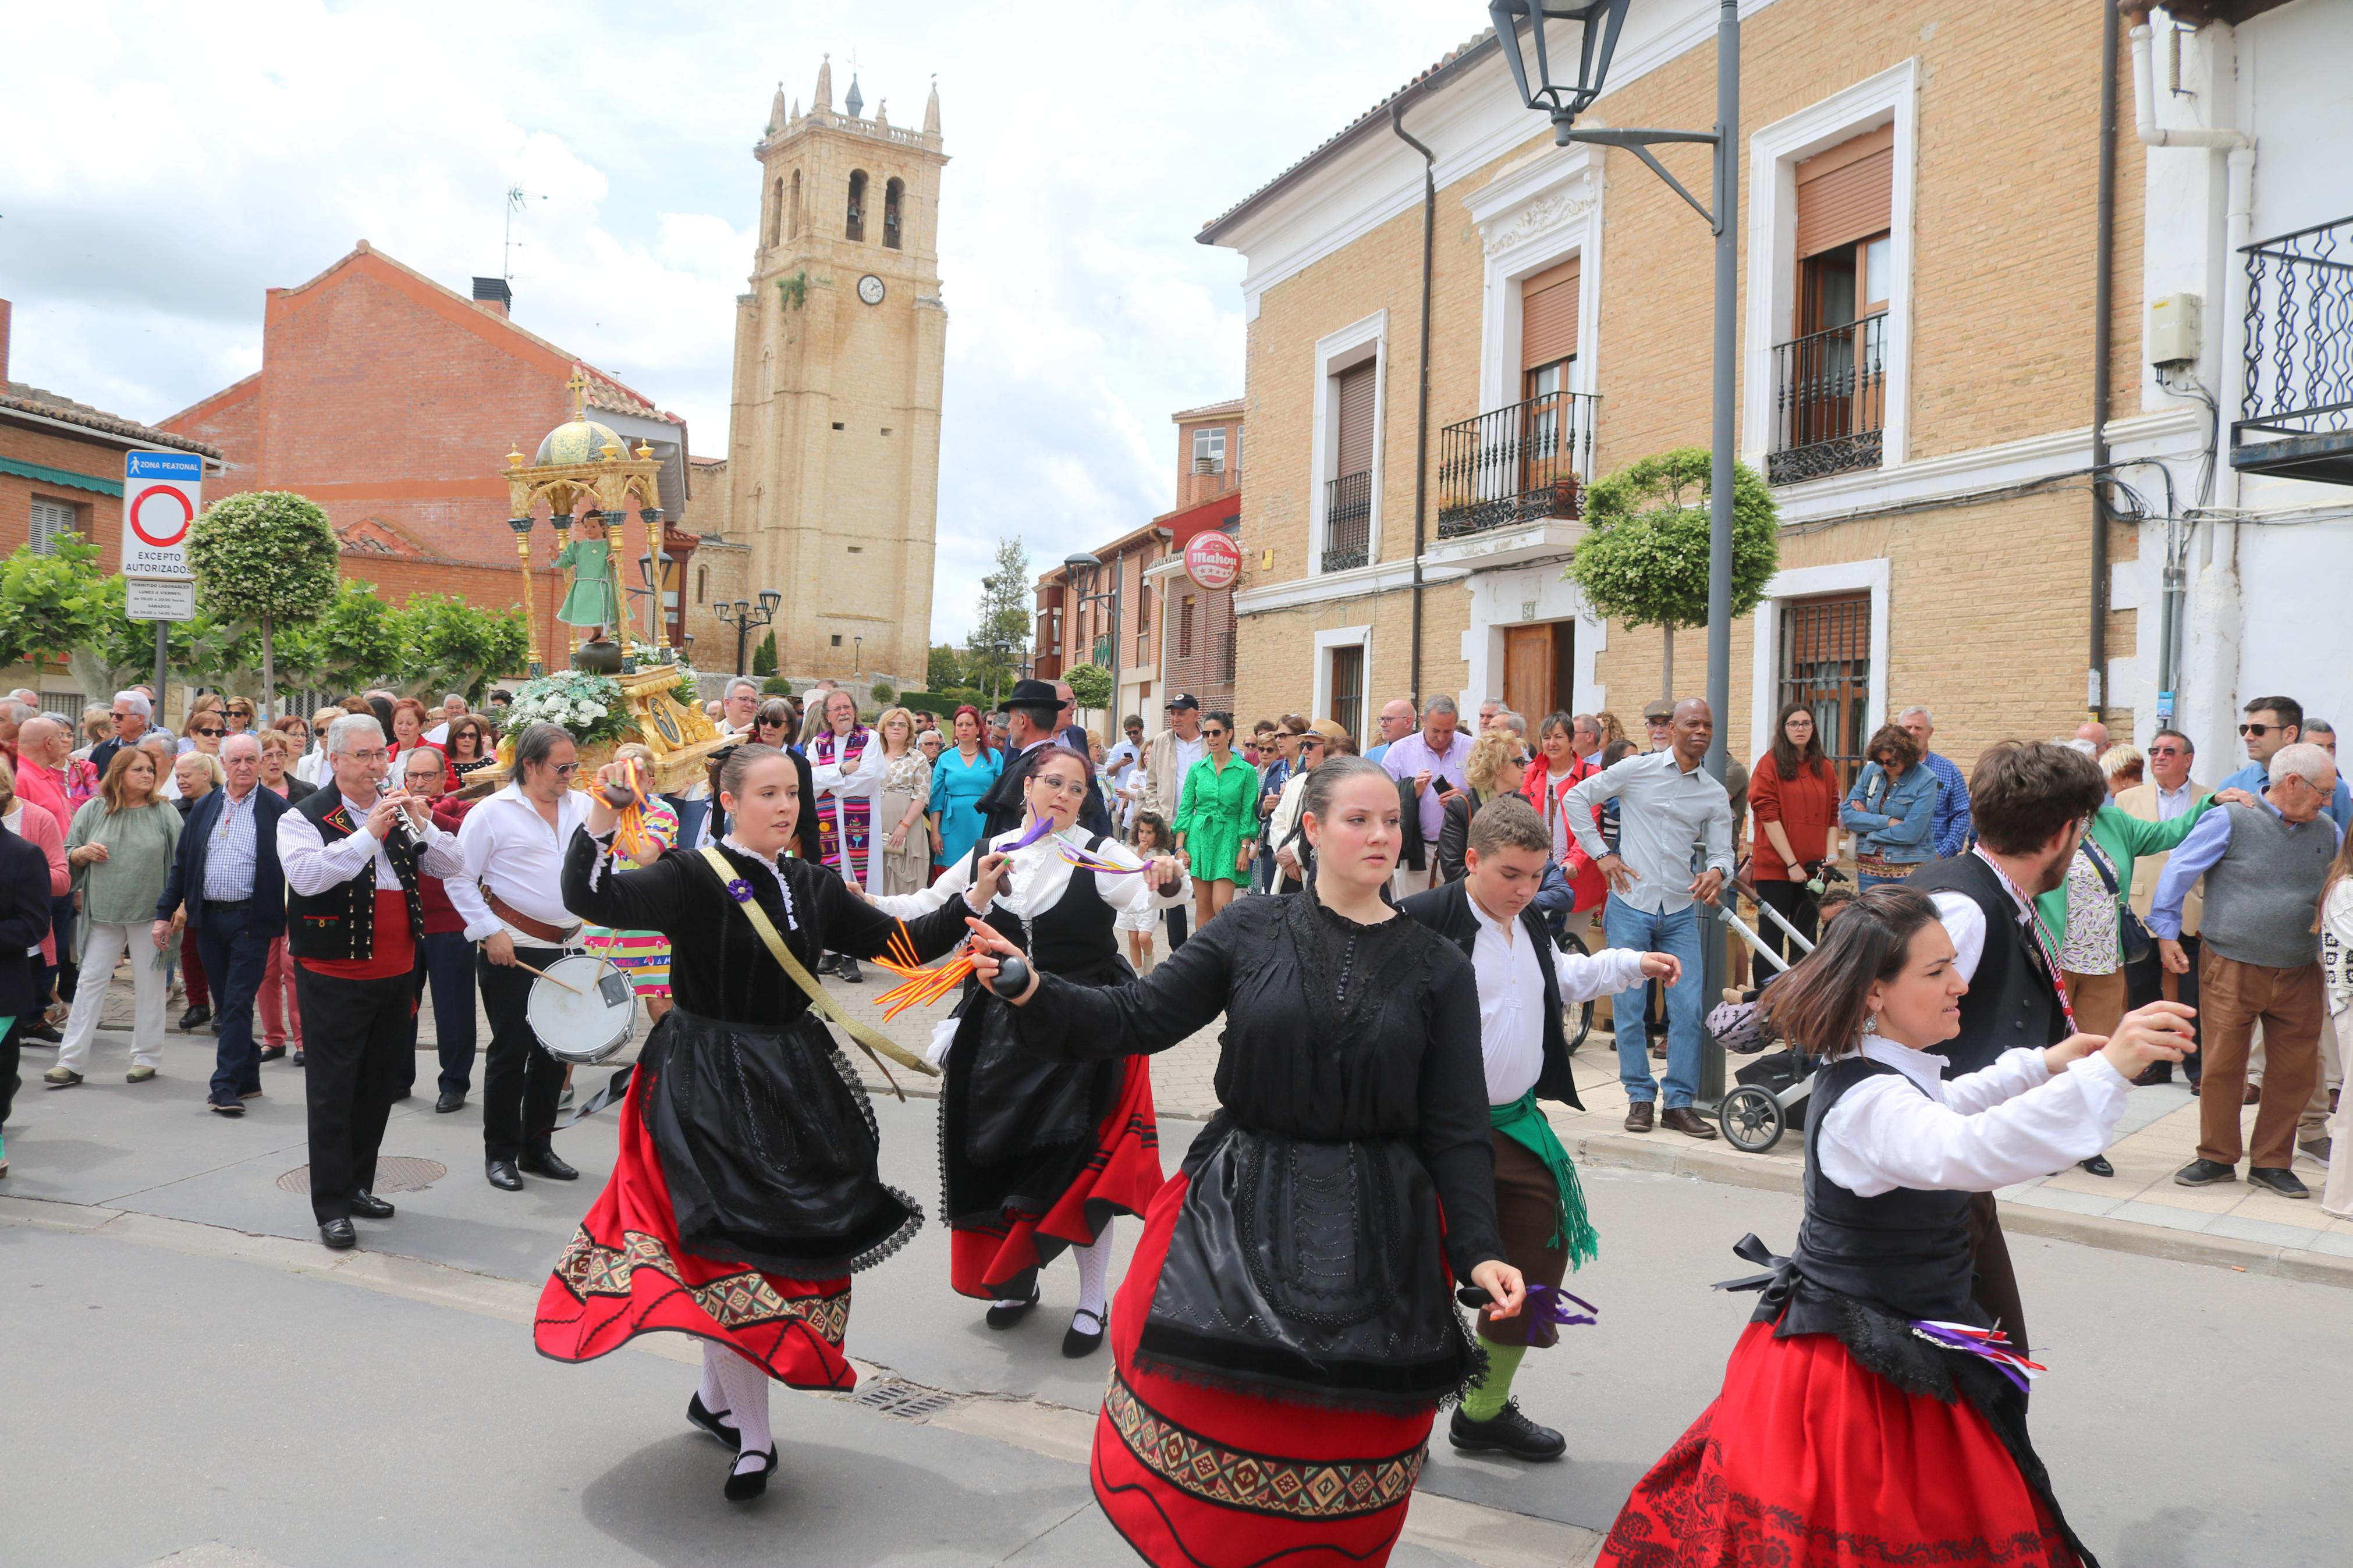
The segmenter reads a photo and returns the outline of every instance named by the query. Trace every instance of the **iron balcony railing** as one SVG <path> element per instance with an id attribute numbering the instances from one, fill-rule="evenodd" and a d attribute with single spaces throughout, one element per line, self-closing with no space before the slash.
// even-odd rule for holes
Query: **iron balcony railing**
<path id="1" fill-rule="evenodd" d="M 1445 540 L 1547 519 L 1573 519 L 1579 515 L 1580 491 L 1590 477 L 1599 397 L 1588 394 L 1553 393 L 1499 408 L 1442 428 L 1440 434 L 1438 538 Z"/>
<path id="2" fill-rule="evenodd" d="M 2244 384 L 2233 433 L 2233 463 L 2238 466 L 2274 466 L 2278 457 L 2306 469 L 2306 477 L 2345 479 L 2324 470 L 2344 464 L 2353 443 L 2353 216 L 2245 247 L 2248 289 L 2245 310 Z"/>
<path id="3" fill-rule="evenodd" d="M 1774 440 L 1767 455 L 1767 479 L 1775 485 L 1795 483 L 1842 472 L 1881 466 L 1886 390 L 1886 313 L 1882 310 L 1845 325 L 1807 334 L 1772 347 L 1776 399 Z"/>
<path id="4" fill-rule="evenodd" d="M 1328 573 L 1353 569 L 1368 564 L 1369 557 L 1372 476 L 1369 469 L 1342 476 L 1327 482 L 1323 571 Z"/>

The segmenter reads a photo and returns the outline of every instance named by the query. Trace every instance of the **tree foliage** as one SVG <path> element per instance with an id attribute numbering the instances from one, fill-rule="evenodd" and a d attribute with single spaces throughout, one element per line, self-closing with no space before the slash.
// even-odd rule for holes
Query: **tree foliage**
<path id="1" fill-rule="evenodd" d="M 927 689 L 935 692 L 964 684 L 965 679 L 962 658 L 957 649 L 947 644 L 933 645 L 929 651 L 926 681 Z"/>
<path id="2" fill-rule="evenodd" d="M 186 551 L 195 576 L 199 606 L 218 620 L 290 625 L 313 620 L 325 612 L 337 595 L 338 543 L 324 511 L 306 497 L 285 491 L 248 491 L 226 497 L 208 505 L 191 528 Z"/>
<path id="3" fill-rule="evenodd" d="M 1112 677 L 1108 670 L 1094 663 L 1082 663 L 1066 670 L 1063 678 L 1071 687 L 1075 702 L 1081 708 L 1108 711 L 1113 697 Z"/>
<path id="4" fill-rule="evenodd" d="M 355 580 L 342 581 L 322 616 L 302 630 L 311 641 L 309 678 L 312 682 L 336 690 L 352 691 L 381 683 L 400 666 L 401 638 L 395 608 L 383 602 L 371 583 Z"/>
<path id="5" fill-rule="evenodd" d="M 766 677 L 777 673 L 778 655 L 775 631 L 771 628 L 754 647 L 752 654 L 751 673 L 756 677 Z"/>
<path id="6" fill-rule="evenodd" d="M 96 637 L 106 617 L 105 580 L 95 567 L 100 550 L 75 533 L 58 536 L 51 553 L 37 553 L 28 542 L 0 563 L 0 666 L 35 658 L 67 656 Z"/>
<path id="7" fill-rule="evenodd" d="M 472 703 L 480 703 L 491 677 L 524 667 L 529 658 L 529 632 L 524 614 L 519 607 L 497 613 L 477 609 L 460 597 L 427 595 L 411 596 L 391 622 L 399 647 L 398 689 L 409 693 L 460 691 Z"/>
<path id="8" fill-rule="evenodd" d="M 982 578 L 977 619 L 966 644 L 965 678 L 969 685 L 986 689 L 994 701 L 1012 680 L 1030 635 L 1033 592 L 1028 557 L 1018 535 L 1000 540 L 995 557 L 995 568 Z"/>
<path id="9" fill-rule="evenodd" d="M 1599 613 L 1630 626 L 1657 625 L 1667 630 L 1707 623 L 1710 451 L 1694 445 L 1649 457 L 1591 485 L 1585 494 L 1585 515 L 1590 530 L 1578 543 L 1567 573 Z M 1778 510 L 1767 485 L 1753 468 L 1735 465 L 1732 614 L 1736 618 L 1753 611 L 1778 566 Z"/>

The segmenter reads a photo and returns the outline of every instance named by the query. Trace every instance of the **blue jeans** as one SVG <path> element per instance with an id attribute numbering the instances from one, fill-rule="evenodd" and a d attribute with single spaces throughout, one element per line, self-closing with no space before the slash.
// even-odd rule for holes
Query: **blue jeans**
<path id="1" fill-rule="evenodd" d="M 1667 991 L 1668 1046 L 1664 1097 L 1667 1110 L 1692 1106 L 1697 1091 L 1702 1049 L 1703 990 L 1701 920 L 1695 904 L 1672 912 L 1651 913 L 1635 908 L 1612 892 L 1603 912 L 1605 939 L 1609 947 L 1668 952 L 1681 960 L 1683 978 Z M 1630 1102 L 1650 1102 L 1660 1098 L 1660 1084 L 1651 1072 L 1643 1021 L 1645 987 L 1639 984 L 1611 998 L 1621 1081 Z"/>
<path id="2" fill-rule="evenodd" d="M 475 983 L 475 947 L 461 931 L 427 932 L 422 939 L 420 963 L 415 976 L 420 1004 L 429 986 L 436 1024 L 439 1067 L 438 1087 L 440 1093 L 468 1094 L 478 1047 Z M 411 1050 L 406 1083 L 413 1087 L 415 1039 L 421 1006 L 409 1024 Z"/>
<path id="3" fill-rule="evenodd" d="M 195 930 L 200 956 L 212 991 L 212 1005 L 218 1029 L 216 1069 L 210 1081 L 209 1099 L 215 1104 L 237 1104 L 243 1093 L 260 1089 L 259 1055 L 253 1035 L 254 1005 L 276 933 L 257 930 L 249 904 L 227 908 L 206 905 L 204 924 Z"/>

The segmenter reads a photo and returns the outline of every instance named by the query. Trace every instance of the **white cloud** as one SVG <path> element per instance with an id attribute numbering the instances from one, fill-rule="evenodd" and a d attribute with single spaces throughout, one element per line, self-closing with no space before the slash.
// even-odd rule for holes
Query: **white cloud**
<path id="1" fill-rule="evenodd" d="M 95 0 L 13 15 L 0 90 L 20 132 L 0 168 L 0 274 L 16 307 L 12 374 L 138 418 L 161 418 L 259 367 L 263 289 L 314 277 L 360 238 L 452 287 L 501 269 L 509 186 L 531 193 L 514 226 L 516 318 L 686 416 L 701 450 L 724 451 L 734 305 L 751 259 L 759 185 L 752 152 L 778 77 L 807 105 L 822 50 L 832 51 L 838 102 L 856 64 L 869 104 L 887 98 L 894 123 L 918 124 L 932 76 L 939 76 L 950 164 L 944 176 L 940 266 L 950 311 L 934 636 L 960 637 L 998 536 L 1018 533 L 1039 563 L 1130 531 L 1169 505 L 1176 461 L 1168 414 L 1242 390 L 1238 257 L 1193 243 L 1198 227 L 1482 26 L 1482 7 L 1400 0 L 1200 5 L 1044 0 L 1019 9 L 944 3 L 884 8 L 848 0 L 646 9 L 603 3 L 269 0 L 172 7 Z"/>

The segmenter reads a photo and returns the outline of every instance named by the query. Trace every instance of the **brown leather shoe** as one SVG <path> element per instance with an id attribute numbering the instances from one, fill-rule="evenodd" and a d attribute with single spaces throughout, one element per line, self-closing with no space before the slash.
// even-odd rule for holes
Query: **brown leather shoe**
<path id="1" fill-rule="evenodd" d="M 1648 1133 L 1652 1130 L 1654 1109 L 1653 1101 L 1641 1100 L 1630 1102 L 1624 1123 L 1625 1130 L 1632 1132 Z"/>
<path id="2" fill-rule="evenodd" d="M 1717 1130 L 1691 1107 L 1679 1107 L 1664 1110 L 1660 1115 L 1661 1126 L 1700 1140 L 1713 1140 L 1718 1137 Z"/>

